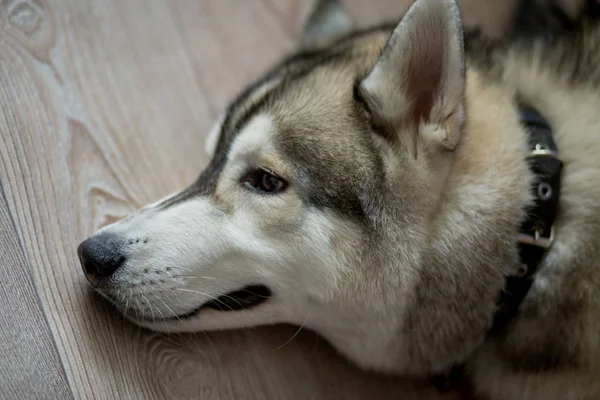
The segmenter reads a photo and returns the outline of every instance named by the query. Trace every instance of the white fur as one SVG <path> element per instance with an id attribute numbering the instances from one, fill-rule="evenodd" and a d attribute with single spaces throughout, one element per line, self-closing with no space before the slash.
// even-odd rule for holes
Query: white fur
<path id="1" fill-rule="evenodd" d="M 155 208 L 159 205 L 163 203 L 172 198 L 178 194 L 178 192 L 173 192 L 154 202 L 142 208 L 142 210 L 145 210 Z"/>
<path id="2" fill-rule="evenodd" d="M 205 141 L 205 152 L 208 156 L 212 156 L 216 150 L 223 125 L 228 115 L 225 111 L 219 117 L 209 132 Z M 258 101 L 268 93 L 273 88 L 281 82 L 281 77 L 274 77 L 255 89 L 247 101 L 249 103 Z"/>
<path id="3" fill-rule="evenodd" d="M 329 217 L 315 213 L 303 215 L 299 201 L 291 201 L 296 207 L 283 203 L 280 198 L 269 199 L 249 191 L 239 184 L 239 176 L 251 163 L 272 150 L 271 138 L 274 127 L 271 117 L 259 115 L 252 119 L 238 136 L 231 149 L 228 163 L 219 182 L 229 193 L 233 193 L 233 211 L 226 213 L 210 197 L 195 197 L 165 209 L 158 209 L 151 205 L 128 219 L 112 225 L 103 231 L 117 234 L 135 242 L 128 247 L 126 265 L 119 270 L 114 277 L 115 282 L 134 284 L 134 288 L 121 291 L 123 309 L 127 299 L 131 300 L 128 307 L 143 318 L 172 317 L 192 311 L 210 299 L 250 284 L 261 283 L 286 295 L 256 310 L 238 312 L 235 318 L 226 313 L 221 314 L 208 311 L 184 323 L 174 320 L 168 324 L 170 330 L 180 329 L 189 330 L 233 327 L 267 323 L 283 317 L 291 322 L 301 322 L 306 318 L 305 311 L 297 305 L 307 301 L 303 296 L 324 297 L 337 277 L 335 270 L 317 271 L 306 268 L 306 263 L 320 266 L 322 260 L 333 258 L 330 242 L 336 226 Z M 300 233 L 295 235 L 296 242 L 287 241 L 284 237 L 271 236 L 256 223 L 262 219 L 261 212 L 268 208 L 274 213 L 286 213 L 283 223 L 298 225 Z M 313 279 L 319 275 L 326 284 L 320 287 Z M 148 303 L 154 312 L 144 312 L 141 308 Z M 141 286 L 142 281 L 154 281 L 154 285 Z M 177 289 L 193 290 L 207 294 L 177 291 Z M 158 295 L 159 290 L 167 290 L 164 299 Z M 281 222 L 282 218 L 275 218 L 274 223 Z M 297 289 L 307 288 L 305 294 Z M 291 210 L 295 211 L 293 216 L 287 214 Z M 307 241 L 300 247 L 298 241 Z M 182 277 L 193 274 L 196 278 Z M 276 271 L 287 271 L 284 275 Z"/>
<path id="4" fill-rule="evenodd" d="M 334 340 L 337 347 L 361 364 L 392 369 L 394 360 L 389 357 L 389 347 L 396 339 L 397 315 L 385 315 L 386 310 L 376 297 L 364 297 L 365 293 L 357 291 L 355 298 L 340 300 L 340 296 L 352 291 L 342 285 L 361 283 L 356 281 L 345 282 L 342 278 L 355 255 L 356 227 L 329 212 L 307 209 L 291 187 L 286 193 L 276 196 L 264 196 L 245 189 L 238 181 L 244 171 L 276 156 L 272 139 L 277 128 L 271 116 L 262 114 L 252 118 L 238 135 L 229 152 L 228 162 L 219 179 L 217 191 L 228 197 L 226 208 L 213 197 L 194 197 L 167 208 L 146 207 L 136 214 L 103 230 L 124 237 L 129 242 L 126 252 L 127 261 L 113 277 L 113 287 L 102 290 L 134 322 L 156 330 L 169 332 L 229 329 L 283 322 L 307 326 Z M 192 312 L 211 299 L 252 284 L 266 284 L 273 292 L 273 298 L 258 307 L 236 312 L 220 312 L 204 308 L 190 319 L 178 320 L 177 316 Z M 380 335 L 369 334 L 375 324 L 381 327 Z M 332 312 L 340 318 L 331 319 Z"/>
<path id="5" fill-rule="evenodd" d="M 253 117 L 246 126 L 242 132 L 238 135 L 229 152 L 228 157 L 229 162 L 235 164 L 246 164 L 237 160 L 247 155 L 262 155 L 271 151 L 273 147 L 271 141 L 276 130 L 271 117 L 263 114 L 260 114 Z"/>

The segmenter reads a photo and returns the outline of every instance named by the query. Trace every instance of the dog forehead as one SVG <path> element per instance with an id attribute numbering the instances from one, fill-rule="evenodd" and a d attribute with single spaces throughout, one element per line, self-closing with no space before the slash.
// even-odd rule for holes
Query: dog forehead
<path id="1" fill-rule="evenodd" d="M 351 214 L 359 207 L 355 199 L 350 201 L 348 194 L 356 195 L 356 188 L 348 189 L 354 179 L 351 174 L 366 170 L 372 163 L 372 154 L 365 140 L 366 135 L 360 135 L 360 122 L 353 99 L 353 90 L 357 77 L 365 74 L 374 63 L 384 43 L 385 34 L 375 33 L 374 44 L 349 45 L 331 52 L 303 54 L 294 55 L 274 68 L 260 79 L 246 88 L 228 108 L 223 118 L 218 124 L 209 142 L 213 158 L 196 181 L 182 192 L 164 202 L 161 206 L 168 207 L 195 196 L 213 196 L 222 171 L 231 160 L 247 147 L 249 141 L 253 143 L 272 144 L 280 157 L 296 170 L 308 187 L 308 176 L 314 178 L 317 186 L 335 188 L 326 192 L 342 195 L 341 207 L 349 207 Z"/>
<path id="2" fill-rule="evenodd" d="M 367 118 L 359 104 L 354 100 L 353 91 L 358 72 L 350 66 L 335 68 L 329 67 L 317 68 L 308 75 L 282 86 L 268 108 L 276 123 L 275 132 L 271 141 L 275 146 L 278 155 L 293 173 L 293 180 L 299 194 L 308 205 L 331 210 L 350 218 L 362 220 L 365 216 L 365 190 L 377 186 L 373 183 L 382 173 L 379 157 L 371 136 Z"/>
<path id="3" fill-rule="evenodd" d="M 211 134 L 211 148 L 221 153 L 229 152 L 232 144 L 251 118 L 265 111 L 274 116 L 278 124 L 290 126 L 297 124 L 306 124 L 310 119 L 322 127 L 325 123 L 336 122 L 329 117 L 346 115 L 337 111 L 351 104 L 353 87 L 359 77 L 366 75 L 376 61 L 388 35 L 384 30 L 377 29 L 370 32 L 366 32 L 353 39 L 324 50 L 297 53 L 285 59 L 255 82 L 247 86 L 228 107 L 226 115 L 217 125 L 217 129 Z"/>
<path id="4" fill-rule="evenodd" d="M 330 174 L 338 174 L 343 172 L 346 176 L 351 173 L 348 169 L 358 164 L 368 166 L 374 155 L 374 149 L 369 132 L 368 119 L 361 105 L 356 102 L 353 94 L 356 77 L 356 72 L 350 68 L 324 68 L 314 72 L 303 79 L 290 83 L 271 105 L 270 111 L 277 122 L 277 133 L 274 139 L 281 155 L 296 163 L 314 166 Z"/>

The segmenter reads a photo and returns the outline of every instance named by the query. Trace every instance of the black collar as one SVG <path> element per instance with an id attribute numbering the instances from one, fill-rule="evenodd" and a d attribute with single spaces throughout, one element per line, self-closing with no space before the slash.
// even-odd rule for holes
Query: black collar
<path id="1" fill-rule="evenodd" d="M 520 267 L 515 275 L 507 277 L 504 287 L 497 300 L 497 309 L 492 327 L 489 332 L 489 336 L 501 334 L 517 314 L 521 304 L 531 288 L 537 269 L 553 243 L 554 239 L 554 230 L 553 225 L 558 210 L 562 164 L 558 157 L 558 150 L 552 136 L 551 128 L 544 118 L 533 108 L 520 105 L 519 110 L 521 121 L 529 135 L 528 139 L 529 151 L 528 158 L 531 170 L 535 176 L 531 189 L 534 200 L 533 204 L 526 210 L 526 218 L 522 223 L 517 240 L 519 248 Z M 453 368 L 446 373 L 434 376 L 433 380 L 436 387 L 442 391 L 457 386 L 463 377 L 464 364 Z"/>
<path id="2" fill-rule="evenodd" d="M 536 178 L 533 183 L 531 190 L 535 201 L 527 211 L 526 218 L 522 223 L 518 238 L 520 265 L 516 274 L 511 276 L 507 277 L 504 288 L 498 298 L 498 309 L 494 317 L 494 322 L 489 334 L 496 334 L 502 331 L 515 317 L 522 302 L 531 288 L 535 274 L 544 257 L 554 242 L 554 222 L 558 209 L 560 190 L 562 163 L 558 157 L 558 150 L 552 136 L 551 128 L 544 118 L 533 108 L 525 106 L 519 106 L 520 118 L 528 133 L 529 154 L 528 156 L 530 167 Z"/>

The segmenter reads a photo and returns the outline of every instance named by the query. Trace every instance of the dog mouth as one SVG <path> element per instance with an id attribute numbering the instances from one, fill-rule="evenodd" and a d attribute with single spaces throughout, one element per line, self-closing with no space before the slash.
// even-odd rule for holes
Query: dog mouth
<path id="1" fill-rule="evenodd" d="M 220 311 L 238 311 L 254 307 L 262 303 L 272 296 L 271 290 L 264 285 L 250 285 L 238 290 L 227 293 L 202 305 L 199 309 L 208 308 Z"/>
<path id="2" fill-rule="evenodd" d="M 179 319 L 191 318 L 200 312 L 205 309 L 210 309 L 222 312 L 241 311 L 253 308 L 263 303 L 272 297 L 272 292 L 266 285 L 249 285 L 237 290 L 224 294 L 205 303 L 191 312 L 181 315 L 172 318 Z"/>

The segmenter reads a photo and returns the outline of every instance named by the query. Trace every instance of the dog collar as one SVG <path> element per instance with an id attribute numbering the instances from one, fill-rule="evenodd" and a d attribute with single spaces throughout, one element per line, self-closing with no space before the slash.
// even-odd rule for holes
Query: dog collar
<path id="1" fill-rule="evenodd" d="M 528 161 L 531 169 L 535 176 L 531 189 L 534 200 L 533 204 L 526 210 L 526 216 L 521 225 L 517 239 L 519 251 L 519 260 L 520 264 L 516 274 L 507 277 L 503 289 L 497 299 L 497 309 L 489 335 L 496 335 L 500 333 L 507 327 L 517 314 L 520 306 L 532 286 L 535 273 L 554 241 L 554 222 L 557 213 L 559 201 L 561 172 L 563 164 L 558 157 L 558 150 L 552 136 L 551 128 L 544 118 L 533 108 L 521 105 L 519 107 L 520 119 L 528 134 L 528 144 L 529 148 Z M 439 390 L 444 391 L 457 386 L 464 378 L 464 365 L 458 365 L 446 372 L 433 377 L 433 383 Z"/>
<path id="2" fill-rule="evenodd" d="M 558 209 L 562 168 L 563 164 L 558 157 L 558 150 L 552 135 L 551 128 L 544 118 L 533 108 L 521 105 L 519 108 L 520 118 L 528 133 L 528 140 L 529 150 L 528 159 L 530 167 L 535 176 L 531 189 L 534 200 L 533 204 L 526 210 L 526 218 L 522 223 L 517 240 L 519 251 L 520 264 L 516 274 L 507 277 L 504 288 L 499 295 L 497 303 L 498 307 L 490 333 L 495 334 L 501 332 L 515 317 L 522 302 L 531 288 L 537 269 L 554 242 L 554 223 Z"/>

